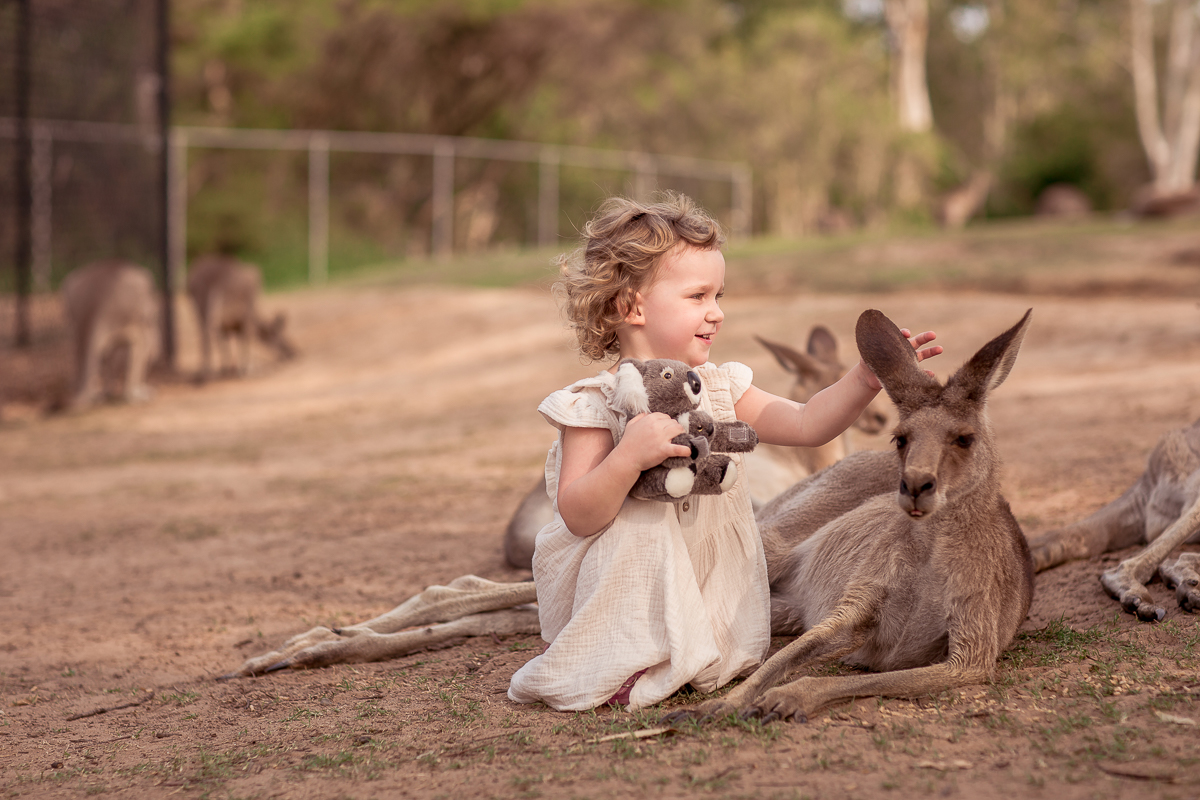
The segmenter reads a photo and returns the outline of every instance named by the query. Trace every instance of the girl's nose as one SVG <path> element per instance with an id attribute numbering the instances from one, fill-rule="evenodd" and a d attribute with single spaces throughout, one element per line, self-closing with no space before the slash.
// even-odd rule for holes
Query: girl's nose
<path id="1" fill-rule="evenodd" d="M 717 323 L 723 321 L 724 315 L 723 310 L 715 302 L 710 308 L 710 309 L 706 316 L 706 320 L 710 322 Z"/>

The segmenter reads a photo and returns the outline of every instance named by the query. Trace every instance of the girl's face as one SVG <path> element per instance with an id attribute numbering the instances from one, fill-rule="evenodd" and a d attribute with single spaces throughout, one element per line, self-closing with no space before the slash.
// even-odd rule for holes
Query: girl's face
<path id="1" fill-rule="evenodd" d="M 629 332 L 630 353 L 623 342 L 621 355 L 643 359 L 658 358 L 672 358 L 694 367 L 707 363 L 712 343 L 725 316 L 718 305 L 724 291 L 725 263 L 720 250 L 704 250 L 684 245 L 667 255 L 654 282 L 635 296 L 634 307 L 625 319 Z"/>

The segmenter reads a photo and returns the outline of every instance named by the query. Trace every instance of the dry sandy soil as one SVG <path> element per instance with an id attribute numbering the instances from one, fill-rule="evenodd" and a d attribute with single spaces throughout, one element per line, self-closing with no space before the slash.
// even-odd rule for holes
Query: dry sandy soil
<path id="1" fill-rule="evenodd" d="M 216 677 L 314 624 L 344 624 L 374 616 L 425 587 L 468 573 L 506 581 L 530 577 L 504 563 L 500 540 L 506 520 L 537 477 L 552 431 L 534 411 L 542 396 L 592 371 L 573 355 L 551 298 L 543 288 L 482 290 L 364 283 L 269 296 L 266 306 L 287 308 L 301 358 L 277 365 L 265 357 L 248 380 L 161 381 L 152 403 L 45 416 L 12 388 L 0 424 L 0 602 L 8 626 L 0 636 L 0 787 L 6 796 L 361 797 L 591 797 L 708 795 L 722 797 L 942 796 L 977 798 L 1200 797 L 1200 621 L 1176 608 L 1161 583 L 1151 588 L 1170 610 L 1163 624 L 1138 624 L 1103 593 L 1096 576 L 1129 550 L 1039 574 L 1032 611 L 992 683 L 918 699 L 868 699 L 828 709 L 806 724 L 722 723 L 645 738 L 609 736 L 654 726 L 661 713 L 695 698 L 678 697 L 639 715 L 608 709 L 574 715 L 510 703 L 505 694 L 511 673 L 541 647 L 538 637 L 484 637 L 391 661 L 219 682 Z M 811 324 L 825 322 L 847 343 L 859 310 L 876 306 L 905 326 L 936 329 L 948 352 L 931 364 L 942 377 L 1032 306 L 1034 322 L 1013 373 L 991 402 L 1005 464 L 1005 492 L 1027 533 L 1078 519 L 1113 498 L 1135 479 L 1160 433 L 1191 422 L 1200 411 L 1200 270 L 1175 266 L 1190 276 L 1160 290 L 1098 291 L 1092 275 L 1087 297 L 1072 296 L 1072 280 L 1024 284 L 1007 293 L 938 289 L 866 293 L 817 293 L 731 280 L 726 324 L 713 359 L 746 361 L 764 388 L 784 392 L 788 380 L 751 335 L 801 342 Z M 42 385 L 64 382 L 63 339 L 52 300 L 37 306 L 37 364 L 3 350 L 10 382 L 39 373 Z M 181 309 L 181 369 L 196 366 L 191 315 Z M 1131 255 L 1124 276 L 1155 267 Z M 858 440 L 861 447 L 887 447 L 883 438 Z"/>

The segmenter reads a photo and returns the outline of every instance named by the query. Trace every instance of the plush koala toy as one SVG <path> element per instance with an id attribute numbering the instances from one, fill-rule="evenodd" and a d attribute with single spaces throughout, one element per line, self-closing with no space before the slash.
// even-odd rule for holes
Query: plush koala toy
<path id="1" fill-rule="evenodd" d="M 661 412 L 676 419 L 686 430 L 672 441 L 692 449 L 689 457 L 672 457 L 657 466 L 642 472 L 629 494 L 636 498 L 672 502 L 690 494 L 718 494 L 729 490 L 737 480 L 737 468 L 725 453 L 752 451 L 758 442 L 756 432 L 746 422 L 718 422 L 699 408 L 702 386 L 699 376 L 682 362 L 666 359 L 647 360 L 625 359 L 618 363 L 615 391 L 610 405 L 628 419 L 639 413 Z"/>

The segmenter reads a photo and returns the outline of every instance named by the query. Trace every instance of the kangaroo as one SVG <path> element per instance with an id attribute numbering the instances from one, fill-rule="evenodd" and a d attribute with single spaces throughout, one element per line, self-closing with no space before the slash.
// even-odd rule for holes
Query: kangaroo
<path id="1" fill-rule="evenodd" d="M 1127 610 L 1143 621 L 1162 621 L 1167 611 L 1155 604 L 1145 586 L 1158 572 L 1167 586 L 1175 591 L 1179 607 L 1194 613 L 1200 610 L 1200 553 L 1183 553 L 1173 562 L 1167 563 L 1168 555 L 1185 542 L 1200 543 L 1200 419 L 1190 426 L 1167 432 L 1150 453 L 1146 470 L 1138 480 L 1114 501 L 1079 522 L 1030 538 L 1035 571 L 1042 571 L 1071 560 L 1085 558 L 1142 543 L 1149 544 L 1143 551 L 1102 574 L 1100 580 L 1105 590 Z"/>
<path id="2" fill-rule="evenodd" d="M 159 304 L 151 274 L 147 269 L 128 261 L 113 259 L 90 263 L 73 271 L 64 279 L 61 290 L 64 312 L 72 340 L 75 359 L 75 384 L 69 407 L 80 410 L 103 400 L 104 390 L 102 363 L 111 358 L 124 364 L 124 374 L 120 395 L 127 403 L 148 400 L 152 393 L 146 382 L 147 369 L 160 353 Z M 120 349 L 124 350 L 124 358 L 113 358 Z"/>
<path id="3" fill-rule="evenodd" d="M 857 323 L 858 348 L 899 409 L 895 452 L 861 451 L 808 478 L 767 505 L 759 514 L 772 590 L 772 634 L 799 636 L 729 694 L 667 717 L 668 721 L 740 711 L 768 720 L 799 719 L 838 699 L 870 695 L 914 696 L 987 680 L 1029 609 L 1033 588 L 1031 556 L 1023 535 L 999 489 L 999 459 L 984 404 L 989 393 L 1003 382 L 1013 365 L 1031 314 L 982 348 L 943 386 L 919 368 L 909 341 L 878 311 L 866 311 Z M 533 583 L 498 584 L 467 575 L 446 586 L 435 586 L 372 621 L 341 629 L 315 628 L 290 640 L 279 650 L 250 659 L 224 679 L 278 670 L 387 659 L 465 635 L 538 631 Z M 839 657 L 880 672 L 829 678 L 806 678 L 772 689 L 789 666 Z"/>
<path id="4" fill-rule="evenodd" d="M 814 448 L 792 448 L 761 444 L 743 456 L 743 467 L 755 511 L 801 479 L 838 461 L 851 451 L 849 431 L 825 445 Z M 756 336 L 756 340 L 772 354 L 783 368 L 796 379 L 788 395 L 797 402 L 806 403 L 818 392 L 839 380 L 847 370 L 839 359 L 837 338 L 826 326 L 816 325 L 810 332 L 805 352 Z M 522 569 L 531 569 L 535 538 L 538 532 L 554 518 L 543 475 L 521 502 L 509 522 L 504 535 L 505 559 L 511 566 Z M 871 402 L 854 423 L 853 427 L 867 434 L 879 434 L 887 423 L 888 417 L 880 402 Z"/>
<path id="5" fill-rule="evenodd" d="M 261 290 L 261 273 L 258 267 L 224 256 L 201 256 L 191 264 L 187 281 L 187 291 L 192 300 L 199 323 L 202 352 L 202 365 L 198 380 L 205 381 L 212 377 L 212 351 L 215 341 L 221 349 L 222 370 L 232 369 L 244 377 L 250 370 L 251 337 L 257 335 L 259 340 L 275 349 L 279 356 L 286 359 L 295 356 L 295 350 L 285 335 L 286 316 L 281 312 L 268 322 L 257 313 L 257 300 Z M 235 367 L 229 341 L 232 336 L 240 341 L 240 360 Z"/>
<path id="6" fill-rule="evenodd" d="M 960 229 L 983 208 L 990 190 L 993 180 L 989 171 L 978 171 L 964 184 L 954 189 L 942 198 L 937 210 L 939 220 L 946 229 Z"/>

